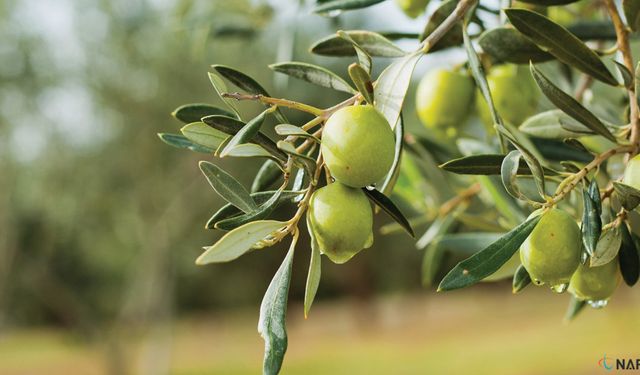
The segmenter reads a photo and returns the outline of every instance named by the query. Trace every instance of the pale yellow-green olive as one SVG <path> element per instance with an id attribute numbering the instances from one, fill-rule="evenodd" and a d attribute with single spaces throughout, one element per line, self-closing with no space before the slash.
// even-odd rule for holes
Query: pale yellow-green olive
<path id="1" fill-rule="evenodd" d="M 322 136 L 321 148 L 325 162 L 332 175 L 337 181 L 352 187 L 363 187 L 380 181 L 388 172 L 393 162 L 395 153 L 395 141 L 393 132 L 384 116 L 372 106 L 368 105 L 345 107 L 334 113 L 325 124 Z"/>
<path id="2" fill-rule="evenodd" d="M 599 301 L 608 299 L 614 292 L 620 281 L 620 276 L 618 259 L 617 257 L 610 262 L 604 265 L 596 267 L 590 267 L 588 262 L 585 264 L 581 264 L 573 275 L 570 282 L 569 291 L 581 300 Z"/>
<path id="3" fill-rule="evenodd" d="M 361 189 L 352 188 L 337 182 L 326 186 L 314 192 L 310 200 L 308 213 L 315 238 L 319 246 L 320 251 L 332 261 L 339 264 L 344 263 L 350 259 L 362 249 L 370 247 L 373 241 L 372 225 L 373 221 L 372 209 L 368 199 Z"/>
<path id="4" fill-rule="evenodd" d="M 520 251 L 521 262 L 528 272 L 532 280 L 538 285 L 547 284 L 552 287 L 568 283 L 580 263 L 582 243 L 580 229 L 572 216 L 559 209 L 553 208 L 543 213 L 539 222 L 521 246 Z"/>
<path id="5" fill-rule="evenodd" d="M 415 18 L 421 15 L 425 10 L 430 0 L 396 0 L 396 3 L 405 14 L 411 18 Z"/>
<path id="6" fill-rule="evenodd" d="M 416 98 L 416 108 L 419 117 L 424 126 L 430 129 L 438 128 L 437 129 L 446 131 L 452 128 L 458 128 L 462 126 L 471 110 L 473 106 L 473 100 L 475 92 L 474 82 L 472 78 L 467 74 L 444 69 L 437 69 L 431 71 L 423 77 L 417 89 Z"/>
<path id="7" fill-rule="evenodd" d="M 625 170 L 622 182 L 625 184 L 640 190 L 640 155 L 637 155 L 631 159 L 627 164 Z"/>

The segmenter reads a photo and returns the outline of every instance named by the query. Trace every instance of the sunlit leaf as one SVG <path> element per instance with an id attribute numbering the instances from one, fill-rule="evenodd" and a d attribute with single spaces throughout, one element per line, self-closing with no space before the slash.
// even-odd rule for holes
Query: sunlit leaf
<path id="1" fill-rule="evenodd" d="M 248 122 L 229 140 L 224 148 L 220 154 L 221 157 L 226 157 L 230 150 L 237 146 L 247 142 L 253 139 L 260 131 L 260 129 L 264 121 L 266 114 L 269 110 L 269 109 L 262 112 L 257 116 Z"/>
<path id="2" fill-rule="evenodd" d="M 403 50 L 382 35 L 371 31 L 361 30 L 344 31 L 365 51 L 371 56 L 384 57 L 401 57 L 406 54 Z M 310 52 L 320 55 L 331 56 L 355 56 L 356 52 L 350 42 L 334 34 L 323 39 L 315 43 L 310 48 Z"/>
<path id="3" fill-rule="evenodd" d="M 590 259 L 590 266 L 595 267 L 602 266 L 612 261 L 617 255 L 621 246 L 622 237 L 620 229 L 616 227 L 614 228 L 610 228 L 602 231 L 602 235 L 598 241 L 594 252 Z"/>
<path id="4" fill-rule="evenodd" d="M 215 90 L 218 95 L 233 112 L 235 114 L 234 117 L 241 119 L 241 117 L 235 99 L 231 99 L 229 98 L 223 97 L 223 94 L 229 92 L 225 83 L 217 74 L 208 72 L 209 79 Z"/>
<path id="5" fill-rule="evenodd" d="M 215 150 L 230 136 L 213 128 L 202 122 L 195 122 L 185 125 L 181 130 L 182 134 L 189 140 L 209 149 Z"/>
<path id="6" fill-rule="evenodd" d="M 380 75 L 377 81 L 374 89 L 375 97 L 375 106 L 385 117 L 393 128 L 398 121 L 413 72 L 417 63 L 422 55 L 422 52 L 415 52 L 400 59 L 389 65 Z"/>
<path id="7" fill-rule="evenodd" d="M 369 104 L 374 104 L 374 90 L 372 82 L 371 77 L 367 71 L 359 64 L 353 62 L 348 68 L 348 72 L 351 79 L 355 85 L 358 90 Z"/>
<path id="8" fill-rule="evenodd" d="M 340 30 L 336 33 L 339 38 L 344 39 L 352 45 L 356 53 L 359 63 L 366 72 L 370 74 L 372 69 L 372 65 L 373 65 L 371 56 L 361 46 L 345 31 Z"/>
<path id="9" fill-rule="evenodd" d="M 284 62 L 270 65 L 269 66 L 272 70 L 324 87 L 352 94 L 357 92 L 345 81 L 340 77 L 327 69 L 316 65 L 300 62 Z"/>
<path id="10" fill-rule="evenodd" d="M 304 306 L 304 316 L 307 318 L 318 288 L 321 276 L 321 255 L 318 244 L 311 226 L 312 225 L 308 215 L 306 215 L 307 219 L 306 219 L 308 231 L 310 238 L 310 243 L 311 251 L 310 262 L 305 289 Z"/>
<path id="11" fill-rule="evenodd" d="M 560 110 L 554 109 L 537 114 L 527 119 L 518 129 L 524 133 L 538 138 L 551 139 L 575 138 L 587 134 L 594 134 L 594 132 Z"/>

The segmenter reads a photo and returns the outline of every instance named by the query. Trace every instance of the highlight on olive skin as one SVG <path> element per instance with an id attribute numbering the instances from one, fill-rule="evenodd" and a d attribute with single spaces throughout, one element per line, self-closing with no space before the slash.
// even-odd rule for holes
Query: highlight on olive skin
<path id="1" fill-rule="evenodd" d="M 420 120 L 427 129 L 447 130 L 449 128 L 459 128 L 463 126 L 468 116 L 472 112 L 474 100 L 475 86 L 472 77 L 465 73 L 446 69 L 434 69 L 426 74 L 419 83 L 416 94 L 416 108 Z"/>

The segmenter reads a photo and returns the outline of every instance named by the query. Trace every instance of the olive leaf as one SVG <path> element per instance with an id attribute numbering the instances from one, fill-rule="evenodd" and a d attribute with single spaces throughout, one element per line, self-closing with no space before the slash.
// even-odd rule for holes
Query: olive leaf
<path id="1" fill-rule="evenodd" d="M 251 192 L 253 193 L 261 191 L 270 187 L 281 177 L 283 172 L 278 163 L 271 160 L 268 160 L 262 164 L 262 165 L 255 176 L 251 188 Z"/>
<path id="2" fill-rule="evenodd" d="M 404 120 L 401 112 L 398 123 L 394 129 L 395 139 L 394 159 L 391 167 L 380 187 L 381 192 L 386 195 L 390 195 L 400 174 L 401 163 L 404 143 Z"/>
<path id="3" fill-rule="evenodd" d="M 243 215 L 242 211 L 230 203 L 228 203 L 215 212 L 205 225 L 205 229 L 210 229 L 219 228 L 215 225 L 219 222 L 229 218 L 237 217 Z M 272 198 L 277 191 L 272 190 L 268 191 L 263 191 L 251 193 L 251 198 L 255 201 L 257 205 L 261 206 L 266 202 Z M 305 192 L 296 190 L 283 190 L 276 204 L 276 208 L 279 205 L 296 197 L 302 196 Z"/>
<path id="4" fill-rule="evenodd" d="M 196 264 L 203 265 L 213 263 L 227 262 L 236 259 L 247 252 L 258 243 L 287 225 L 287 222 L 271 220 L 260 220 L 251 222 L 238 227 L 227 233 L 217 241 L 214 245 L 205 248 L 205 252 L 197 258 Z"/>
<path id="5" fill-rule="evenodd" d="M 411 237 L 415 237 L 415 234 L 409 222 L 406 218 L 393 202 L 390 198 L 375 189 L 370 189 L 365 187 L 361 189 L 367 196 L 371 201 L 381 208 L 405 230 Z"/>
<path id="6" fill-rule="evenodd" d="M 240 89 L 254 95 L 259 95 L 270 96 L 269 94 L 259 83 L 249 76 L 237 70 L 227 66 L 221 65 L 212 65 L 213 69 Z M 273 113 L 277 120 L 284 123 L 288 121 L 285 115 L 277 107 Z M 266 106 L 270 106 L 267 103 Z"/>
<path id="7" fill-rule="evenodd" d="M 625 16 L 627 24 L 632 31 L 636 31 L 640 30 L 640 3 L 636 0 L 622 0 L 622 6 Z"/>
<path id="8" fill-rule="evenodd" d="M 302 62 L 293 62 L 285 62 L 269 65 L 269 68 L 276 72 L 288 75 L 311 83 L 320 86 L 352 94 L 357 92 L 343 79 L 333 72 L 325 68 L 315 65 Z"/>
<path id="9" fill-rule="evenodd" d="M 525 220 L 526 216 L 524 214 L 522 209 L 517 203 L 505 190 L 498 176 L 478 176 L 477 178 L 483 189 L 487 197 L 483 193 L 479 197 L 484 200 L 487 205 L 495 207 L 500 214 L 507 220 L 509 224 L 514 225 Z"/>
<path id="10" fill-rule="evenodd" d="M 497 27 L 499 28 L 490 29 L 486 31 L 479 37 L 478 42 L 482 49 L 496 61 L 519 64 L 527 64 L 531 61 L 536 62 L 542 62 L 554 59 L 552 55 L 542 50 L 534 43 L 515 29 L 510 27 Z"/>
<path id="11" fill-rule="evenodd" d="M 284 141 L 278 141 L 277 147 L 283 151 L 288 155 L 293 158 L 295 164 L 302 166 L 306 170 L 309 175 L 313 175 L 316 168 L 316 163 L 314 159 L 304 154 L 300 154 L 292 144 L 288 142 Z"/>
<path id="12" fill-rule="evenodd" d="M 265 118 L 266 114 L 272 110 L 267 109 L 251 120 L 244 125 L 227 143 L 220 153 L 220 157 L 226 157 L 230 150 L 237 146 L 247 142 L 251 140 L 258 134 L 263 123 Z"/>
<path id="13" fill-rule="evenodd" d="M 613 227 L 603 231 L 601 236 L 597 244 L 594 252 L 590 259 L 590 267 L 596 267 L 604 265 L 612 261 L 617 255 L 621 245 L 622 237 L 620 229 L 617 227 Z"/>
<path id="14" fill-rule="evenodd" d="M 451 160 L 441 165 L 440 168 L 453 173 L 464 175 L 501 175 L 501 166 L 506 155 L 496 154 L 479 154 L 459 158 Z M 530 167 L 525 163 L 527 162 L 520 161 L 517 173 L 519 175 L 531 175 L 532 173 Z M 546 174 L 551 175 L 557 174 L 546 167 L 544 170 Z"/>
<path id="15" fill-rule="evenodd" d="M 520 2 L 525 3 L 527 3 L 537 5 L 546 6 L 563 5 L 573 3 L 578 1 L 580 0 L 520 0 Z"/>
<path id="16" fill-rule="evenodd" d="M 422 32 L 419 37 L 419 39 L 422 43 L 447 17 L 453 13 L 458 4 L 458 0 L 445 0 L 438 7 L 431 15 Z M 462 25 L 459 23 L 454 26 L 435 44 L 428 49 L 432 52 L 449 47 L 460 45 L 463 41 L 462 30 Z"/>
<path id="17" fill-rule="evenodd" d="M 628 185 L 615 181 L 613 183 L 614 190 L 620 201 L 623 207 L 628 211 L 635 209 L 640 203 L 640 191 Z"/>
<path id="18" fill-rule="evenodd" d="M 501 167 L 501 181 L 506 190 L 513 198 L 526 200 L 527 199 L 521 192 L 517 184 L 517 176 L 521 158 L 522 156 L 521 152 L 517 150 L 513 150 L 504 157 Z"/>
<path id="19" fill-rule="evenodd" d="M 277 375 L 280 371 L 288 343 L 286 328 L 286 316 L 288 296 L 291 279 L 292 268 L 295 245 L 295 241 L 290 248 L 285 258 L 272 279 L 261 303 L 258 327 L 258 331 L 265 341 L 265 349 L 263 367 L 263 375 Z"/>
<path id="20" fill-rule="evenodd" d="M 269 158 L 275 161 L 279 160 L 276 158 L 269 152 L 261 146 L 256 144 L 250 143 L 243 143 L 245 144 L 240 144 L 233 147 L 225 154 L 225 156 L 236 157 L 256 157 Z"/>
<path id="21" fill-rule="evenodd" d="M 279 124 L 275 126 L 275 130 L 278 135 L 289 136 L 293 136 L 312 139 L 320 144 L 320 140 L 303 129 L 301 127 L 289 124 Z"/>
<path id="22" fill-rule="evenodd" d="M 336 11 L 344 11 L 364 8 L 373 6 L 386 0 L 331 0 L 324 2 L 320 3 L 313 8 L 313 13 L 326 14 Z"/>
<path id="23" fill-rule="evenodd" d="M 385 117 L 393 129 L 399 119 L 403 104 L 411 79 L 414 70 L 417 63 L 423 54 L 420 50 L 397 60 L 385 68 L 378 78 L 374 89 L 375 101 L 375 108 L 379 110 Z"/>
<path id="24" fill-rule="evenodd" d="M 614 61 L 615 65 L 617 69 L 622 77 L 624 86 L 630 89 L 633 88 L 634 84 L 634 78 L 632 73 L 628 70 L 626 66 L 619 62 L 615 60 Z"/>
<path id="25" fill-rule="evenodd" d="M 180 129 L 180 130 L 184 137 L 193 142 L 212 150 L 216 150 L 229 136 L 222 132 L 213 128 L 202 122 L 194 122 L 186 125 Z"/>
<path id="26" fill-rule="evenodd" d="M 466 287 L 474 284 L 497 271 L 502 265 L 508 261 L 519 248 L 536 226 L 540 219 L 540 216 L 535 216 L 522 223 L 486 248 L 482 250 L 456 265 L 444 278 L 439 285 L 438 291 L 447 291 Z"/>
<path id="27" fill-rule="evenodd" d="M 180 106 L 171 113 L 172 116 L 184 123 L 188 123 L 199 122 L 204 117 L 212 115 L 221 115 L 231 117 L 237 116 L 232 112 L 204 103 L 194 103 Z"/>
<path id="28" fill-rule="evenodd" d="M 199 166 L 201 170 L 214 190 L 224 199 L 246 213 L 254 212 L 258 208 L 255 202 L 246 190 L 236 179 L 214 164 L 204 161 L 200 161 Z"/>
<path id="29" fill-rule="evenodd" d="M 532 280 L 528 272 L 525 267 L 521 263 L 518 267 L 515 272 L 512 283 L 512 293 L 516 294 L 523 290 L 526 287 L 531 284 Z"/>
<path id="30" fill-rule="evenodd" d="M 425 250 L 423 257 L 421 269 L 421 273 L 422 285 L 425 287 L 431 287 L 433 284 L 442 266 L 442 264 L 445 258 L 446 252 L 444 247 L 440 245 L 438 241 L 434 241 Z"/>
<path id="31" fill-rule="evenodd" d="M 310 241 L 311 251 L 310 262 L 305 289 L 304 306 L 304 317 L 307 318 L 318 288 L 321 276 L 321 255 L 318 243 L 313 230 L 309 215 L 306 215 L 306 220 L 309 236 L 310 234 Z"/>
<path id="32" fill-rule="evenodd" d="M 587 301 L 577 299 L 573 294 L 570 298 L 569 305 L 565 314 L 564 321 L 569 322 L 573 320 L 584 308 L 587 305 Z"/>
<path id="33" fill-rule="evenodd" d="M 470 256 L 487 247 L 502 237 L 506 233 L 476 232 L 465 232 L 463 233 L 450 233 L 440 236 L 437 241 L 440 246 L 446 248 L 446 250 L 459 256 Z"/>
<path id="34" fill-rule="evenodd" d="M 210 81 L 215 90 L 218 95 L 224 102 L 233 112 L 236 119 L 241 119 L 240 113 L 235 100 L 223 96 L 223 94 L 228 92 L 227 86 L 221 78 L 217 74 L 209 72 L 208 75 Z"/>
<path id="35" fill-rule="evenodd" d="M 406 54 L 402 49 L 380 34 L 371 31 L 361 30 L 351 30 L 349 31 L 344 31 L 352 40 L 370 56 L 383 57 L 401 57 Z M 320 55 L 329 56 L 353 56 L 357 55 L 352 43 L 337 35 L 333 34 L 313 44 L 310 48 L 310 52 Z"/>
<path id="36" fill-rule="evenodd" d="M 598 241 L 600 237 L 602 228 L 601 213 L 601 207 L 599 191 L 597 193 L 597 198 L 591 194 L 592 186 L 595 186 L 596 191 L 598 188 L 595 179 L 593 179 L 589 188 L 583 190 L 583 212 L 581 229 L 582 235 L 582 242 L 587 253 L 591 256 L 595 254 Z"/>
<path id="37" fill-rule="evenodd" d="M 431 224 L 427 230 L 418 240 L 415 245 L 417 249 L 423 249 L 430 245 L 436 239 L 447 232 L 451 226 L 455 222 L 457 215 L 462 211 L 458 209 L 452 213 L 443 216 L 439 215 Z M 466 209 L 466 207 L 460 206 L 458 207 Z"/>
<path id="38" fill-rule="evenodd" d="M 336 33 L 339 38 L 341 38 L 350 43 L 353 47 L 355 51 L 358 58 L 359 63 L 363 68 L 366 72 L 370 74 L 372 69 L 372 59 L 370 55 L 345 31 L 340 30 Z"/>
<path id="39" fill-rule="evenodd" d="M 190 140 L 183 135 L 166 133 L 158 133 L 158 137 L 165 143 L 169 145 L 178 148 L 182 148 L 187 149 L 196 152 L 212 154 L 216 149 L 209 148 L 198 144 Z"/>
<path id="40" fill-rule="evenodd" d="M 520 131 L 531 136 L 546 139 L 555 139 L 576 138 L 586 134 L 594 134 L 592 131 L 559 109 L 555 109 L 539 113 L 525 120 L 519 128 Z"/>
<path id="41" fill-rule="evenodd" d="M 279 189 L 265 202 L 252 212 L 232 217 L 218 221 L 214 225 L 215 229 L 228 230 L 232 230 L 240 226 L 250 222 L 265 219 L 272 213 L 278 204 L 284 189 Z"/>
<path id="42" fill-rule="evenodd" d="M 619 253 L 619 261 L 621 273 L 625 282 L 629 286 L 634 286 L 638 280 L 640 273 L 640 259 L 637 247 L 635 242 L 625 222 L 620 227 L 622 235 L 622 242 Z"/>
<path id="43" fill-rule="evenodd" d="M 369 104 L 374 104 L 374 90 L 370 74 L 359 64 L 353 62 L 348 68 L 348 72 L 351 79 L 355 85 L 358 90 Z"/>
<path id="44" fill-rule="evenodd" d="M 292 187 L 293 191 L 301 191 L 309 182 L 308 174 L 304 168 L 299 168 L 296 173 Z M 291 198 L 294 203 L 300 202 L 305 196 L 301 194 Z"/>
<path id="45" fill-rule="evenodd" d="M 531 63 L 530 67 L 534 80 L 545 96 L 555 105 L 561 110 L 593 131 L 616 143 L 616 139 L 602 122 L 593 114 L 572 97 L 564 92 L 555 85 Z"/>
<path id="46" fill-rule="evenodd" d="M 548 18 L 538 13 L 525 9 L 512 8 L 503 10 L 515 28 L 534 42 L 561 61 L 609 85 L 617 86 L 618 82 L 613 76 L 596 53 L 591 50 L 588 46 L 565 28 L 552 21 Z"/>

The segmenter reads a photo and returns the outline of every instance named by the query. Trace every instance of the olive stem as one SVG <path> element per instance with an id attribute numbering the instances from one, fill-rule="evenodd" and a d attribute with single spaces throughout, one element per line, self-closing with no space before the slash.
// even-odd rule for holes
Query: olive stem
<path id="1" fill-rule="evenodd" d="M 454 197 L 447 201 L 443 203 L 438 212 L 438 216 L 445 216 L 462 203 L 469 200 L 481 191 L 481 183 L 475 183 L 459 193 Z"/>
<path id="2" fill-rule="evenodd" d="M 235 99 L 239 101 L 246 100 L 250 100 L 259 101 L 265 104 L 275 105 L 290 108 L 309 113 L 316 116 L 321 116 L 324 112 L 323 110 L 306 104 L 286 99 L 282 99 L 270 97 L 260 94 L 243 94 L 236 92 L 234 93 L 222 93 L 222 98 L 230 98 Z"/>
<path id="3" fill-rule="evenodd" d="M 462 0 L 457 5 L 453 12 L 424 40 L 420 49 L 425 54 L 441 39 L 445 36 L 448 31 L 456 25 L 459 21 L 463 19 L 467 12 L 475 6 L 478 2 L 478 0 Z"/>

